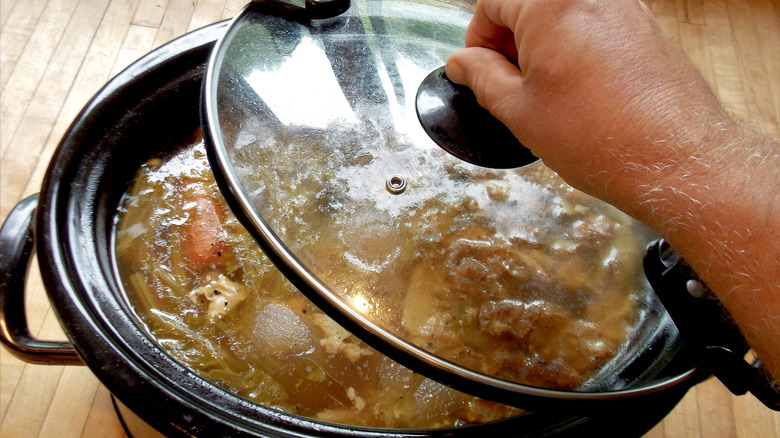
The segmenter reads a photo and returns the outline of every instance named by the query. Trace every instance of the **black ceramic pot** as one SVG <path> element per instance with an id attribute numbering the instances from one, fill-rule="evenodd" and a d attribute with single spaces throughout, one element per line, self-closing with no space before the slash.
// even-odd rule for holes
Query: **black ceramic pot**
<path id="1" fill-rule="evenodd" d="M 83 110 L 66 133 L 51 162 L 40 194 L 21 202 L 7 219 L 0 234 L 0 310 L 3 314 L 2 337 L 11 351 L 24 360 L 36 363 L 65 364 L 84 363 L 125 407 L 166 436 L 449 436 L 454 434 L 468 436 L 498 434 L 502 436 L 583 436 L 586 432 L 625 437 L 642 435 L 666 415 L 690 387 L 703 377 L 695 369 L 682 373 L 687 377 L 648 400 L 620 402 L 624 407 L 586 415 L 565 414 L 550 409 L 495 423 L 453 430 L 422 431 L 352 428 L 310 420 L 252 403 L 206 381 L 176 362 L 142 330 L 127 303 L 113 264 L 112 235 L 114 216 L 123 194 L 141 163 L 188 139 L 199 126 L 199 94 L 210 50 L 226 26 L 222 22 L 189 34 L 145 56 L 108 83 Z M 71 343 L 44 343 L 31 338 L 26 328 L 23 308 L 26 268 L 36 250 L 47 293 Z"/>

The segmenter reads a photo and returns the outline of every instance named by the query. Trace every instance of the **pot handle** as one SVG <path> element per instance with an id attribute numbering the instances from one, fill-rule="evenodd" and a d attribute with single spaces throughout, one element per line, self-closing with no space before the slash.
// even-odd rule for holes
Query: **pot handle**
<path id="1" fill-rule="evenodd" d="M 680 255 L 661 238 L 650 243 L 646 250 L 644 265 L 646 277 L 677 327 L 687 348 L 691 348 L 701 355 L 703 365 L 713 374 L 735 395 L 742 395 L 749 391 L 768 408 L 776 411 L 780 410 L 780 389 L 777 381 L 772 381 L 759 359 L 750 364 L 744 358 L 751 349 L 726 310 Z"/>
<path id="2" fill-rule="evenodd" d="M 25 281 L 30 263 L 35 250 L 34 239 L 34 223 L 38 200 L 37 193 L 19 202 L 10 213 L 0 229 L 0 340 L 11 354 L 27 363 L 53 365 L 84 365 L 71 343 L 60 341 L 44 341 L 33 338 L 29 332 L 24 304 Z"/>

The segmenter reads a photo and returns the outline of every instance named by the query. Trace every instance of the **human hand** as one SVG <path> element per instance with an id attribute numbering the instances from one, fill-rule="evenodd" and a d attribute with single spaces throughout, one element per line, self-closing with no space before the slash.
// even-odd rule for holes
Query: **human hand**
<path id="1" fill-rule="evenodd" d="M 639 0 L 616 0 L 597 2 L 570 0 L 480 0 L 466 35 L 466 48 L 452 55 L 447 64 L 447 75 L 451 80 L 471 87 L 481 104 L 508 126 L 521 142 L 572 185 L 625 209 L 637 195 L 637 185 L 652 184 L 677 168 L 677 162 L 690 158 L 691 152 L 686 146 L 712 125 L 732 123 L 705 81 L 685 57 L 663 34 L 648 8 Z"/>

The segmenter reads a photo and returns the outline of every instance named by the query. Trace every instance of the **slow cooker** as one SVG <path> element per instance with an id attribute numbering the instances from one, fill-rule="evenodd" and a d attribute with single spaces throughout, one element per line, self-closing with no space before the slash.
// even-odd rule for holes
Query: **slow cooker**
<path id="1" fill-rule="evenodd" d="M 87 105 L 68 130 L 51 161 L 40 194 L 22 201 L 7 218 L 0 233 L 2 287 L 0 296 L 3 342 L 19 358 L 33 363 L 86 364 L 124 406 L 160 433 L 171 436 L 416 436 L 473 435 L 491 433 L 516 436 L 579 435 L 587 432 L 620 431 L 621 436 L 641 435 L 667 414 L 691 386 L 715 373 L 719 376 L 737 375 L 730 389 L 742 392 L 760 387 L 752 366 L 738 362 L 746 350 L 739 336 L 722 349 L 707 334 L 688 335 L 671 310 L 660 318 L 658 334 L 637 357 L 635 369 L 658 371 L 641 397 L 623 399 L 611 404 L 554 407 L 557 396 L 533 409 L 531 397 L 523 407 L 534 412 L 505 421 L 453 430 L 382 430 L 344 426 L 311 420 L 252 403 L 200 377 L 171 358 L 139 325 L 127 303 L 113 262 L 112 237 L 116 208 L 136 169 L 152 155 L 178 144 L 201 124 L 201 90 L 213 47 L 229 26 L 225 22 L 195 31 L 148 54 L 110 81 Z M 24 315 L 24 276 L 33 253 L 37 253 L 47 293 L 69 339 L 70 343 L 51 343 L 30 338 Z M 646 262 L 647 275 L 665 305 L 676 298 L 680 282 L 694 277 L 659 241 L 649 248 Z M 422 362 L 418 366 L 449 384 L 469 384 L 440 374 Z M 716 352 L 717 363 L 731 363 L 726 373 L 702 355 L 702 349 Z M 361 333 L 362 326 L 346 318 L 338 319 L 349 328 Z M 403 358 L 404 354 L 380 345 L 381 351 Z M 490 396 L 492 389 L 472 388 L 482 396 Z M 642 373 L 628 372 L 625 379 L 637 379 Z M 496 395 L 503 401 L 512 401 L 510 395 Z"/>

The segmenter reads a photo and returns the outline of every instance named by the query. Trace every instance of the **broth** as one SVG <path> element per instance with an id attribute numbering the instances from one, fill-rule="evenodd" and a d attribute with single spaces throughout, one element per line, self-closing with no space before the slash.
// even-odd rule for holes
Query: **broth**
<path id="1" fill-rule="evenodd" d="M 368 347 L 320 311 L 283 277 L 229 210 L 211 173 L 202 140 L 198 137 L 168 157 L 151 159 L 140 169 L 118 215 L 116 238 L 117 265 L 129 300 L 147 329 L 165 350 L 204 378 L 248 399 L 293 413 L 336 423 L 395 428 L 440 428 L 493 421 L 520 414 L 521 410 L 469 396 L 418 375 Z M 377 285 L 386 281 L 407 294 L 386 298 L 397 303 L 397 312 L 380 316 L 425 348 L 481 371 L 512 380 L 550 388 L 577 389 L 621 350 L 641 316 L 641 234 L 633 220 L 568 187 L 553 173 L 540 164 L 528 172 L 527 180 L 559 200 L 550 209 L 565 225 L 566 235 L 543 235 L 521 241 L 495 239 L 488 218 L 468 200 L 455 204 L 421 206 L 409 227 L 421 236 L 418 247 L 403 249 L 398 258 L 403 269 L 377 275 Z M 328 263 L 327 251 L 371 252 L 371 248 L 349 247 L 349 239 L 326 241 L 311 242 L 312 259 Z M 485 174 L 471 177 L 486 182 L 489 197 L 499 204 L 506 193 Z M 349 269 L 331 268 L 335 278 L 349 276 Z M 327 202 L 310 206 L 320 214 L 327 213 Z M 285 212 L 295 221 L 296 211 Z"/>
<path id="2" fill-rule="evenodd" d="M 494 421 L 521 413 L 517 409 L 468 396 L 415 373 L 375 351 L 326 316 L 289 283 L 264 254 L 227 207 L 210 170 L 202 143 L 199 139 L 169 157 L 150 159 L 139 171 L 119 213 L 116 237 L 117 266 L 130 302 L 147 330 L 168 353 L 203 377 L 247 399 L 296 414 L 330 422 L 375 427 L 410 428 L 439 428 Z"/>

